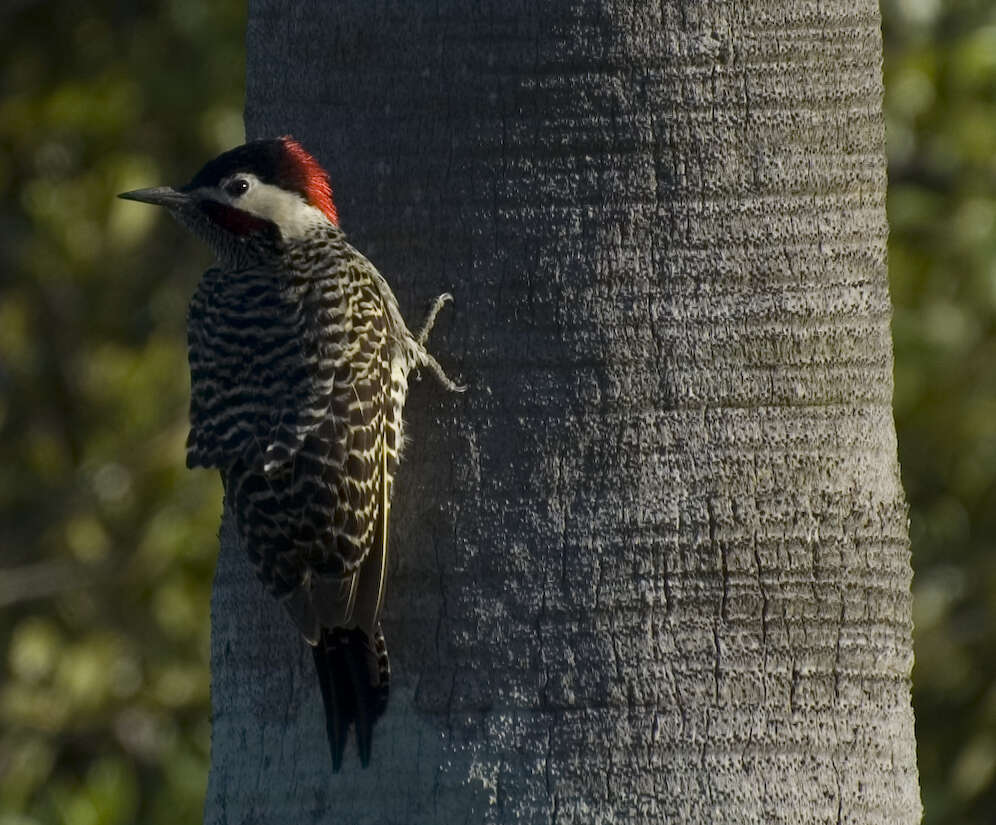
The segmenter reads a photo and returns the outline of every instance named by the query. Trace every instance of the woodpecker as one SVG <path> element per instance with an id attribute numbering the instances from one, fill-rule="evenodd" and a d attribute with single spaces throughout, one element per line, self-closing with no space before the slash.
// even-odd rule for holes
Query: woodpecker
<path id="1" fill-rule="evenodd" d="M 187 467 L 218 468 L 243 547 L 267 591 L 280 601 L 312 650 L 322 696 L 334 772 L 340 769 L 350 729 L 354 729 L 362 767 L 370 762 L 373 727 L 388 703 L 390 669 L 380 618 L 384 599 L 391 492 L 403 442 L 402 414 L 411 370 L 424 366 L 450 391 L 461 391 L 426 348 L 427 337 L 450 294 L 439 295 L 417 335 L 408 330 L 390 286 L 369 260 L 348 243 L 340 225 L 327 172 L 292 136 L 250 142 L 211 159 L 185 186 L 143 189 L 120 194 L 122 198 L 161 206 L 213 249 L 219 264 L 203 274 L 189 305 L 188 336 L 191 390 Z"/>

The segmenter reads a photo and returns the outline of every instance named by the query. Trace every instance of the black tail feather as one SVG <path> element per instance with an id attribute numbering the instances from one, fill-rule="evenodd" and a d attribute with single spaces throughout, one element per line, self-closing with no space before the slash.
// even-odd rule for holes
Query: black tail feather
<path id="1" fill-rule="evenodd" d="M 346 693 L 331 663 L 324 637 L 312 649 L 324 706 L 327 733 L 334 773 L 340 770 L 351 718 L 351 712 L 348 707 L 350 697 Z"/>
<path id="2" fill-rule="evenodd" d="M 375 720 L 368 696 L 371 689 L 367 666 L 365 661 L 358 661 L 359 657 L 351 654 L 354 648 L 350 647 L 344 657 L 348 668 L 344 674 L 352 689 L 353 695 L 359 699 L 355 703 L 354 722 L 356 733 L 357 743 L 361 764 L 364 768 L 368 766 L 371 754 L 373 724 Z"/>
<path id="3" fill-rule="evenodd" d="M 368 767 L 371 755 L 373 727 L 386 708 L 389 686 L 386 672 L 379 659 L 387 656 L 382 652 L 376 652 L 366 634 L 362 630 L 337 628 L 332 630 L 323 629 L 318 644 L 312 648 L 324 705 L 327 731 L 334 771 L 340 770 L 350 727 L 355 726 L 360 761 L 364 768 Z"/>

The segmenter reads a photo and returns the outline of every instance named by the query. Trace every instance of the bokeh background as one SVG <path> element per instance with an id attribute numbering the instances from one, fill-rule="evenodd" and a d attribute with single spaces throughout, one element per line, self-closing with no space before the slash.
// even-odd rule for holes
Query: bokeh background
<path id="1" fill-rule="evenodd" d="M 212 474 L 184 470 L 187 390 L 184 331 L 186 301 L 209 254 L 155 211 L 117 200 L 114 193 L 151 184 L 186 180 L 202 161 L 242 140 L 245 13 L 242 0 L 0 2 L 0 460 L 0 825 L 158 825 L 200 821 L 209 752 L 208 605 L 222 490 Z M 989 0 L 883 0 L 889 164 L 890 274 L 895 307 L 896 415 L 904 480 L 911 504 L 917 660 L 913 683 L 926 825 L 996 824 L 996 153 L 996 6 Z"/>

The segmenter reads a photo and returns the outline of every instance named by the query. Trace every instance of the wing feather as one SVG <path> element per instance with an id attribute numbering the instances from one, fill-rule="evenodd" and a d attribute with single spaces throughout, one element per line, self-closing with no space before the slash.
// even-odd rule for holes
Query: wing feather
<path id="1" fill-rule="evenodd" d="M 321 371 L 318 335 L 300 308 L 300 300 L 282 290 L 267 270 L 240 272 L 237 278 L 216 268 L 206 271 L 191 300 L 188 315 L 188 344 L 191 379 L 190 432 L 187 444 L 187 466 L 226 468 L 240 459 L 271 476 L 286 467 L 328 416 L 329 394 Z"/>

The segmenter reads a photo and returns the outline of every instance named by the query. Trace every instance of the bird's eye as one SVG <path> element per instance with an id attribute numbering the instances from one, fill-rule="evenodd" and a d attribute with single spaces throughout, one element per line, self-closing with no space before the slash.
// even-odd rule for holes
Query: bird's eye
<path id="1" fill-rule="evenodd" d="M 240 178 L 235 178 L 224 186 L 225 190 L 231 197 L 238 197 L 245 193 L 249 188 L 249 184 L 247 180 Z"/>

